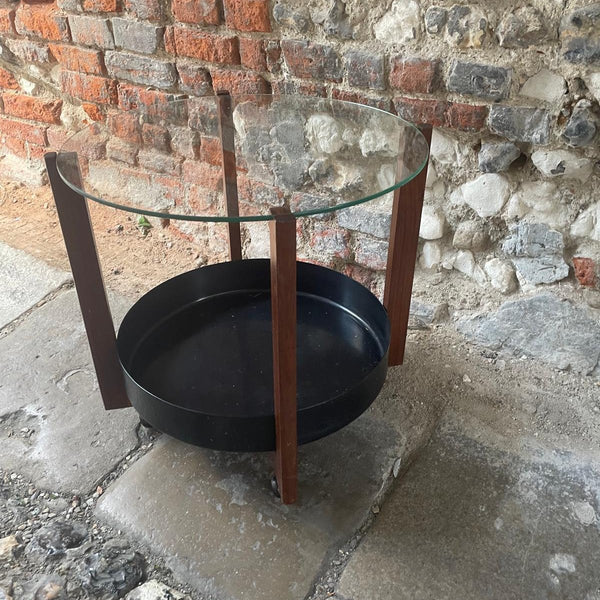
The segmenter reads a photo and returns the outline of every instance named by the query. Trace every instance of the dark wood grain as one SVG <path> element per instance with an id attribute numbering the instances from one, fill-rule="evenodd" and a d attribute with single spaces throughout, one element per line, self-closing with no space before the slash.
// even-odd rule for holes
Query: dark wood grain
<path id="1" fill-rule="evenodd" d="M 226 92 L 220 92 L 218 96 L 219 108 L 218 118 L 222 152 L 223 182 L 223 189 L 225 200 L 227 217 L 239 217 L 239 206 L 237 182 L 237 173 L 235 149 L 235 131 L 233 121 L 231 96 Z M 240 222 L 228 222 L 228 228 L 230 255 L 230 260 L 242 260 Z"/>
<path id="2" fill-rule="evenodd" d="M 69 259 L 100 390 L 105 409 L 116 409 L 130 406 L 125 389 L 123 376 L 118 357 L 114 327 L 103 281 L 87 205 L 85 198 L 66 185 L 57 172 L 55 152 L 45 154 L 46 166 Z M 77 156 L 72 154 L 72 177 L 78 177 L 78 186 L 81 187 L 81 180 L 78 175 Z"/>
<path id="3" fill-rule="evenodd" d="M 270 223 L 272 313 L 273 345 L 274 406 L 276 430 L 276 438 L 275 471 L 283 504 L 295 503 L 297 496 L 297 414 L 296 325 L 296 226 L 295 219 L 286 208 L 273 208 L 272 212 L 275 218 Z"/>
<path id="4" fill-rule="evenodd" d="M 389 355 L 389 366 L 402 364 L 404 355 L 418 243 L 419 232 L 428 165 L 426 164 L 419 174 L 405 185 L 395 190 L 390 235 L 384 295 L 384 305 L 387 309 L 391 327 L 391 337 Z M 431 141 L 432 130 L 431 126 L 425 125 L 420 128 L 429 146 Z M 403 152 L 399 158 L 399 169 L 403 168 Z M 404 150 L 410 153 L 410 144 Z"/>

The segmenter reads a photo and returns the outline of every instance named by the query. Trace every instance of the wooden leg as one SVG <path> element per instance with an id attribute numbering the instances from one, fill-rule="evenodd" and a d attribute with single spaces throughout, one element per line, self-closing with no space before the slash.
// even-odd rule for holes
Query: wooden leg
<path id="1" fill-rule="evenodd" d="M 384 295 L 384 305 L 387 309 L 391 327 L 391 337 L 389 355 L 389 366 L 402 364 L 404 355 L 415 266 L 417 254 L 418 239 L 427 173 L 427 164 L 421 172 L 407 184 L 395 190 L 393 206 Z M 432 132 L 431 126 L 423 126 L 421 130 L 426 139 L 428 145 L 430 145 Z"/>
<path id="2" fill-rule="evenodd" d="M 99 386 L 105 409 L 116 409 L 131 406 L 125 391 L 123 376 L 117 353 L 115 332 L 103 282 L 87 205 L 85 198 L 66 185 L 58 173 L 56 163 L 56 153 L 52 152 L 44 155 L 49 178 L 70 263 Z M 78 173 L 77 156 L 73 154 L 73 172 Z"/>
<path id="3" fill-rule="evenodd" d="M 222 151 L 223 181 L 223 188 L 226 205 L 227 217 L 239 217 L 239 210 L 234 132 L 231 95 L 222 91 L 219 95 L 219 133 L 221 141 Z M 240 222 L 229 222 L 228 227 L 230 254 L 230 260 L 242 260 Z"/>
<path id="4" fill-rule="evenodd" d="M 270 223 L 272 312 L 273 342 L 274 401 L 276 434 L 276 443 L 275 470 L 281 498 L 284 504 L 295 503 L 297 496 L 297 459 L 296 334 L 296 229 L 295 218 L 284 208 L 275 208 L 271 210 L 275 217 Z"/>

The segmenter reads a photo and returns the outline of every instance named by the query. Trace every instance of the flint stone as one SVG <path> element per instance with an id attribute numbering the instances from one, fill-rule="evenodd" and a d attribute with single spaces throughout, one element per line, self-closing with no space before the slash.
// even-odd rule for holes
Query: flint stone
<path id="1" fill-rule="evenodd" d="M 85 556 L 83 563 L 79 569 L 78 574 L 86 591 L 94 597 L 116 596 L 120 598 L 132 590 L 144 578 L 145 560 L 140 554 L 130 549 L 126 543 L 118 540 L 108 540 L 99 552 Z"/>
<path id="2" fill-rule="evenodd" d="M 353 39 L 353 30 L 346 12 L 346 4 L 341 0 L 328 0 L 324 8 L 320 10 L 316 10 L 312 13 L 311 17 L 314 23 L 322 26 L 326 35 L 334 35 L 344 39 Z"/>
<path id="3" fill-rule="evenodd" d="M 538 170 L 546 177 L 560 177 L 577 179 L 583 183 L 588 180 L 592 173 L 593 169 L 593 165 L 591 159 L 580 157 L 573 152 L 566 150 L 560 150 L 548 151 L 538 150 L 531 155 L 532 161 Z"/>
<path id="4" fill-rule="evenodd" d="M 587 146 L 591 144 L 596 134 L 597 130 L 595 117 L 587 103 L 578 103 L 573 112 L 567 124 L 562 137 L 567 141 L 570 146 L 577 147 Z"/>
<path id="5" fill-rule="evenodd" d="M 508 169 L 511 164 L 520 156 L 521 152 L 519 148 L 514 144 L 509 142 L 503 143 L 486 143 L 482 144 L 478 157 L 479 170 L 485 173 L 495 173 L 502 172 Z"/>
<path id="6" fill-rule="evenodd" d="M 336 212 L 338 224 L 345 228 L 374 236 L 383 239 L 388 239 L 390 232 L 393 197 L 390 195 L 372 201 L 350 207 Z"/>
<path id="7" fill-rule="evenodd" d="M 0 242 L 0 329 L 4 327 L 34 306 L 51 292 L 70 281 L 71 277 L 67 272 L 60 271 L 20 250 L 15 249 Z"/>
<path id="8" fill-rule="evenodd" d="M 565 79 L 561 76 L 547 69 L 542 69 L 526 81 L 519 93 L 523 96 L 537 99 L 552 103 L 556 103 L 565 97 L 567 90 L 567 85 Z"/>
<path id="9" fill-rule="evenodd" d="M 467 6 L 461 5 L 455 5 L 448 11 L 447 18 L 447 33 L 450 41 L 460 48 L 480 48 L 486 36 L 488 23 L 483 13 L 478 9 L 473 9 Z"/>
<path id="10" fill-rule="evenodd" d="M 460 223 L 456 229 L 453 239 L 453 247 L 460 249 L 467 249 L 477 251 L 481 251 L 486 247 L 488 239 L 487 233 L 480 223 L 476 221 L 465 221 Z"/>
<path id="11" fill-rule="evenodd" d="M 503 294 L 509 294 L 517 289 L 517 281 L 514 268 L 508 263 L 497 258 L 493 258 L 485 263 L 484 269 L 489 278 L 492 286 Z"/>
<path id="12" fill-rule="evenodd" d="M 427 32 L 431 34 L 440 34 L 447 20 L 448 11 L 441 7 L 434 6 L 429 8 L 428 8 L 425 14 L 425 27 Z"/>
<path id="13" fill-rule="evenodd" d="M 310 117 L 306 124 L 306 136 L 315 152 L 318 153 L 332 154 L 337 152 L 344 146 L 344 142 L 342 138 L 343 129 L 336 119 L 328 115 L 322 114 L 317 114 Z"/>
<path id="14" fill-rule="evenodd" d="M 87 536 L 87 529 L 82 525 L 74 521 L 55 520 L 39 529 L 34 535 L 31 541 L 26 548 L 26 552 L 42 559 L 51 558 L 58 558 L 64 555 L 66 550 L 80 546 Z"/>
<path id="15" fill-rule="evenodd" d="M 125 598 L 125 600 L 189 600 L 189 597 L 175 590 L 156 580 L 150 580 L 129 592 Z"/>
<path id="16" fill-rule="evenodd" d="M 591 73 L 584 78 L 585 83 L 588 88 L 598 102 L 600 102 L 600 72 L 594 72 L 596 73 Z"/>
<path id="17" fill-rule="evenodd" d="M 571 228 L 570 234 L 575 237 L 588 237 L 592 240 L 600 242 L 600 202 L 598 202 L 589 207 L 576 219 Z"/>
<path id="18" fill-rule="evenodd" d="M 561 201 L 561 194 L 556 185 L 550 181 L 528 181 L 522 183 L 518 190 L 511 198 L 507 207 L 507 216 L 511 219 L 515 218 L 520 219 L 528 214 L 533 221 L 544 223 L 550 227 L 562 229 L 568 225 L 569 219 L 569 213 Z"/>
<path id="19" fill-rule="evenodd" d="M 423 269 L 431 269 L 436 267 L 440 264 L 442 257 L 441 246 L 439 242 L 431 241 L 426 241 L 423 245 L 422 252 L 420 258 L 420 264 Z"/>
<path id="20" fill-rule="evenodd" d="M 560 25 L 561 32 L 560 36 L 565 58 L 569 61 L 576 64 L 600 64 L 600 3 L 595 3 L 588 6 L 577 9 L 564 17 Z"/>
<path id="21" fill-rule="evenodd" d="M 491 107 L 488 119 L 489 126 L 492 131 L 513 141 L 526 142 L 542 145 L 548 143 L 550 135 L 551 124 L 549 111 L 539 109 L 522 107 L 502 106 L 495 105 Z"/>
<path id="22" fill-rule="evenodd" d="M 497 35 L 499 40 L 500 46 L 508 48 L 526 48 L 540 42 L 548 37 L 548 32 L 542 20 L 541 14 L 534 8 L 530 6 L 526 6 L 517 9 L 516 11 L 509 13 L 502 19 L 497 29 Z"/>
<path id="23" fill-rule="evenodd" d="M 69 600 L 65 589 L 66 581 L 65 579 L 55 574 L 49 575 L 42 575 L 33 582 L 30 588 L 32 592 L 32 600 Z"/>
<path id="24" fill-rule="evenodd" d="M 375 38 L 380 41 L 391 44 L 398 44 L 416 39 L 420 28 L 420 12 L 419 5 L 413 0 L 394 0 L 390 9 L 374 26 L 374 30 Z"/>
<path id="25" fill-rule="evenodd" d="M 299 32 L 306 32 L 309 27 L 309 20 L 305 14 L 298 10 L 294 10 L 284 3 L 277 3 L 273 8 L 273 19 L 280 25 L 292 28 Z"/>
<path id="26" fill-rule="evenodd" d="M 438 208 L 428 205 L 424 205 L 422 211 L 419 233 L 419 237 L 426 240 L 435 240 L 443 237 L 445 224 L 445 217 L 443 212 Z"/>
<path id="27" fill-rule="evenodd" d="M 482 285 L 486 283 L 487 279 L 485 273 L 477 263 L 471 251 L 467 250 L 459 250 L 453 258 L 453 268 Z"/>
<path id="28" fill-rule="evenodd" d="M 545 293 L 529 298 L 504 303 L 495 313 L 460 319 L 457 326 L 460 332 L 476 343 L 494 350 L 504 350 L 519 356 L 524 355 L 541 360 L 560 369 L 570 369 L 583 374 L 590 374 L 597 365 L 600 355 L 600 325 L 583 310 L 549 293 Z"/>
<path id="29" fill-rule="evenodd" d="M 505 68 L 482 64 L 459 61 L 455 61 L 452 66 L 449 74 L 448 85 L 448 90 L 463 94 L 468 94 L 492 100 L 499 100 L 507 98 L 510 91 L 511 75 L 511 71 Z"/>
<path id="30" fill-rule="evenodd" d="M 545 224 L 521 222 L 511 228 L 511 234 L 504 242 L 502 246 L 503 251 L 512 256 L 519 280 L 529 284 L 546 284 L 561 280 L 568 276 L 569 268 L 562 255 L 564 248 L 563 236 L 560 232 L 552 230 Z"/>
<path id="31" fill-rule="evenodd" d="M 448 315 L 448 305 L 443 303 L 435 304 L 422 303 L 412 299 L 410 303 L 410 316 L 422 324 L 428 326 L 434 323 L 446 319 Z"/>
<path id="32" fill-rule="evenodd" d="M 451 201 L 456 204 L 466 203 L 470 207 L 481 217 L 490 217 L 499 213 L 508 199 L 510 192 L 510 187 L 507 179 L 501 175 L 490 173 L 481 175 L 474 180 L 466 183 L 459 187 L 451 196 Z"/>

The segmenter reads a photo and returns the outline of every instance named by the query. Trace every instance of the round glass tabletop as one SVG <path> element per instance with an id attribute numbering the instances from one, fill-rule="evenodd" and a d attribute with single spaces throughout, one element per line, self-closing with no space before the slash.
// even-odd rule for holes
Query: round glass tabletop
<path id="1" fill-rule="evenodd" d="M 67 185 L 88 198 L 123 210 L 160 218 L 196 221 L 255 221 L 272 219 L 271 208 L 285 206 L 297 217 L 329 212 L 379 198 L 389 199 L 390 192 L 408 182 L 422 170 L 428 158 L 428 144 L 418 128 L 394 115 L 369 106 L 342 101 L 300 96 L 250 95 L 246 96 L 206 96 L 138 107 L 110 117 L 106 123 L 93 123 L 70 137 L 59 151 L 57 158 L 58 172 Z"/>

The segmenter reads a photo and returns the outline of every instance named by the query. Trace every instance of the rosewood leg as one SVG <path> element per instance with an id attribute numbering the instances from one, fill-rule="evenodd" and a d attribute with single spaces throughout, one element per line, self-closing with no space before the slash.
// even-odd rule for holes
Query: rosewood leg
<path id="1" fill-rule="evenodd" d="M 56 163 L 57 155 L 53 151 L 45 155 L 46 166 L 72 271 L 101 395 L 106 409 L 116 409 L 131 406 L 125 391 L 123 376 L 117 353 L 115 331 L 103 282 L 87 205 L 85 198 L 66 185 L 58 173 Z M 77 156 L 73 154 L 73 169 L 78 173 Z"/>
<path id="2" fill-rule="evenodd" d="M 296 326 L 296 219 L 284 208 L 275 208 L 271 210 L 275 218 L 270 223 L 272 319 L 273 338 L 274 410 L 275 415 L 276 437 L 275 471 L 281 498 L 284 504 L 295 503 L 297 496 L 297 411 Z"/>
<path id="3" fill-rule="evenodd" d="M 237 182 L 237 175 L 234 136 L 234 129 L 231 96 L 226 92 L 220 92 L 218 96 L 219 100 L 219 112 L 218 116 L 219 126 L 219 133 L 221 141 L 222 151 L 223 181 L 223 189 L 225 198 L 227 217 L 239 217 L 239 208 Z M 240 222 L 228 222 L 230 260 L 242 260 Z"/>
<path id="4" fill-rule="evenodd" d="M 405 185 L 395 190 L 386 273 L 384 296 L 384 305 L 387 309 L 391 327 L 391 337 L 389 355 L 389 366 L 402 365 L 404 355 L 417 250 L 420 224 L 428 165 L 426 164 L 419 174 Z M 421 130 L 429 147 L 431 140 L 432 130 L 431 126 L 422 126 Z M 410 153 L 410 147 L 405 150 Z"/>

